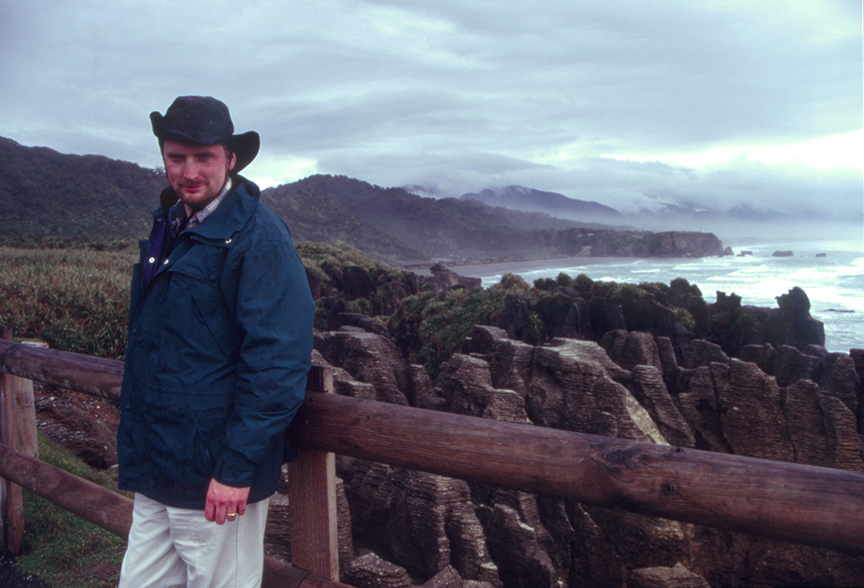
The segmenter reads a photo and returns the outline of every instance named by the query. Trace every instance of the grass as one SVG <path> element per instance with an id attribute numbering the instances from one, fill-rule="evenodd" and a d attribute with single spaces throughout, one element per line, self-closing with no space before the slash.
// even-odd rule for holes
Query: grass
<path id="1" fill-rule="evenodd" d="M 129 284 L 132 266 L 138 259 L 132 248 L 121 251 L 97 251 L 85 249 L 22 249 L 0 246 L 0 324 L 11 327 L 16 336 L 46 340 L 55 349 L 103 357 L 120 358 L 125 353 Z"/>
<path id="2" fill-rule="evenodd" d="M 25 533 L 22 545 L 22 554 L 17 558 L 16 567 L 22 572 L 34 575 L 53 586 L 68 588 L 109 588 L 117 585 L 120 566 L 126 545 L 125 540 L 73 514 L 30 491 L 24 490 L 24 511 Z M 112 490 L 117 491 L 116 469 L 103 472 L 94 470 L 81 460 L 55 443 L 39 435 L 39 455 L 42 460 Z"/>
<path id="3" fill-rule="evenodd" d="M 11 327 L 17 337 L 36 338 L 48 341 L 52 348 L 102 357 L 121 358 L 125 350 L 129 280 L 136 255 L 133 249 L 114 251 L 80 249 L 30 249 L 0 247 L 0 324 Z M 24 490 L 25 534 L 16 567 L 24 573 L 34 575 L 54 586 L 66 588 L 104 588 L 116 586 L 125 545 L 124 540 L 78 517 L 32 492 Z M 63 448 L 40 435 L 39 442 L 40 459 L 74 474 L 116 491 L 116 470 L 98 472 Z"/>

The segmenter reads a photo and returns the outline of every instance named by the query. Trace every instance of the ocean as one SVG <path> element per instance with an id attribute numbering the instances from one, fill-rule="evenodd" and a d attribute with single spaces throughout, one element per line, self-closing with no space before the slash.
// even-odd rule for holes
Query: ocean
<path id="1" fill-rule="evenodd" d="M 743 305 L 777 308 L 776 298 L 796 286 L 806 291 L 811 303 L 811 316 L 824 323 L 827 349 L 832 352 L 847 352 L 853 348 L 864 348 L 864 248 L 861 240 L 781 243 L 749 243 L 742 241 L 733 245 L 734 256 L 678 259 L 590 258 L 573 258 L 454 267 L 454 271 L 462 275 L 481 278 L 484 287 L 498 283 L 505 272 L 522 276 L 530 285 L 538 278 L 556 278 L 561 271 L 573 277 L 583 273 L 595 281 L 610 281 L 631 283 L 652 282 L 668 283 L 681 276 L 699 287 L 707 302 L 715 303 L 717 291 L 740 295 Z M 774 251 L 791 251 L 794 255 L 787 257 L 773 257 Z M 739 256 L 742 251 L 751 251 L 752 255 Z"/>

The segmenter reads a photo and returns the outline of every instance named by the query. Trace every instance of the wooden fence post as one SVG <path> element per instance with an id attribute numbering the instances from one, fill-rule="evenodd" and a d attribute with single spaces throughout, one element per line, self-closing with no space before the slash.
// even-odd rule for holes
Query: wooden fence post
<path id="1" fill-rule="evenodd" d="M 337 517 L 335 482 L 335 457 L 333 453 L 300 448 L 298 457 L 289 464 L 289 513 L 291 544 L 291 559 L 293 564 L 334 581 L 339 581 Z M 313 366 L 307 382 L 307 394 L 333 393 L 332 370 Z"/>
<path id="2" fill-rule="evenodd" d="M 32 380 L 17 377 L 4 373 L 0 373 L 0 440 L 22 454 L 32 457 L 38 457 L 35 417 L 34 392 Z M 23 491 L 22 487 L 7 480 L 2 480 L 2 504 L 3 536 L 6 549 L 14 555 L 19 554 L 24 531 L 23 508 Z M 13 332 L 8 327 L 0 326 L 0 339 L 12 340 Z"/>

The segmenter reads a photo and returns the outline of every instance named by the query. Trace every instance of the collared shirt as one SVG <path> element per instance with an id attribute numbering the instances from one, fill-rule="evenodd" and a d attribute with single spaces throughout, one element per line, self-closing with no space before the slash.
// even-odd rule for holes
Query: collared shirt
<path id="1" fill-rule="evenodd" d="M 217 197 L 201 210 L 197 211 L 187 218 L 185 207 L 180 199 L 169 211 L 172 234 L 176 236 L 185 229 L 203 224 L 208 217 L 215 211 L 224 199 L 232 187 L 232 183 L 229 176 L 226 180 L 226 185 Z"/>
<path id="2" fill-rule="evenodd" d="M 218 207 L 225 198 L 231 189 L 232 183 L 229 177 L 223 190 L 215 199 L 204 208 L 192 215 L 191 219 L 187 219 L 186 210 L 180 199 L 169 209 L 167 226 L 162 223 L 164 219 L 160 216 L 154 216 L 154 226 L 151 232 L 146 263 L 143 263 L 143 274 L 142 285 L 145 289 L 151 281 L 160 266 L 168 263 L 168 257 L 179 234 L 188 227 L 194 227 L 203 223 Z"/>

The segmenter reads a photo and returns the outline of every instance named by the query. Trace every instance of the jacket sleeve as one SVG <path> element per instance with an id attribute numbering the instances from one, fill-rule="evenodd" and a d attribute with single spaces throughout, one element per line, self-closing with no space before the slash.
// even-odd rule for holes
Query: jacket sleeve
<path id="1" fill-rule="evenodd" d="M 278 451 L 280 464 L 282 455 L 284 434 L 304 398 L 307 374 L 310 368 L 314 308 L 304 267 L 285 227 L 274 234 L 272 226 L 261 232 L 272 234 L 257 235 L 252 245 L 245 251 L 237 268 L 235 326 L 239 339 L 239 351 L 233 412 L 228 421 L 220 453 L 216 460 L 213 476 L 223 484 L 238 487 L 250 486 L 259 465 L 265 462 L 273 463 L 275 457 L 267 452 Z"/>

